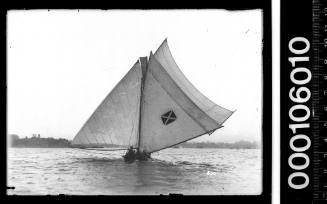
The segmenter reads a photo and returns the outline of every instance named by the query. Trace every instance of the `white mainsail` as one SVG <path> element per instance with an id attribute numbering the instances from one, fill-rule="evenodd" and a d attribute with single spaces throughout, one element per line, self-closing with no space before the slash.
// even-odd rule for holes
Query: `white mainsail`
<path id="1" fill-rule="evenodd" d="M 148 153 L 154 152 L 189 140 L 205 134 L 210 134 L 217 129 L 221 128 L 223 123 L 233 114 L 233 112 L 215 104 L 206 97 L 191 84 L 178 67 L 171 54 L 166 39 L 154 54 L 151 53 L 148 61 L 146 57 L 141 57 L 138 61 L 127 74 L 109 94 L 91 116 L 78 133 L 73 140 L 73 144 L 87 145 L 91 144 L 94 145 L 113 144 L 126 147 L 132 146 Z"/>
<path id="2" fill-rule="evenodd" d="M 132 146 L 136 147 L 138 142 L 139 111 L 141 92 L 141 88 L 142 70 L 140 60 L 134 64 L 134 65 L 124 77 L 114 88 L 102 102 L 87 121 L 75 137 L 72 143 L 75 145 L 84 145 L 101 146 L 111 144 L 123 146 L 127 147 Z"/>
<path id="3" fill-rule="evenodd" d="M 142 115 L 141 128 L 140 149 L 149 152 L 154 152 L 189 140 L 207 133 L 211 133 L 222 126 L 222 124 L 233 112 L 217 105 L 212 102 L 200 93 L 187 79 L 182 73 L 176 64 L 169 50 L 166 39 L 153 56 L 150 56 L 144 86 L 143 96 L 144 100 L 141 115 Z M 168 112 L 174 113 L 174 117 L 172 122 L 165 125 L 160 116 L 164 116 Z"/>

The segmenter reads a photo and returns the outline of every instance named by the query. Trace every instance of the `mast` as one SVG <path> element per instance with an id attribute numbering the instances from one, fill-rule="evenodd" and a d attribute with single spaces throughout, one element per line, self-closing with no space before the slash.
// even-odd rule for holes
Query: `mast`
<path id="1" fill-rule="evenodd" d="M 143 100 L 143 95 L 144 83 L 147 70 L 147 66 L 148 62 L 147 57 L 140 57 L 139 62 L 140 60 L 141 69 L 142 71 L 141 86 L 140 102 L 139 107 L 139 119 L 138 136 L 138 141 L 137 150 L 140 151 L 141 133 L 141 122 L 142 118 L 141 116 L 142 112 Z"/>

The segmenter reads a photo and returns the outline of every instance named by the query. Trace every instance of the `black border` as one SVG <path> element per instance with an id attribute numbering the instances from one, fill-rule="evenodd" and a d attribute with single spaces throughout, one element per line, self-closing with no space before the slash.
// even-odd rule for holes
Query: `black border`
<path id="1" fill-rule="evenodd" d="M 312 0 L 305 0 L 301 1 L 291 0 L 286 1 L 281 1 L 281 17 L 280 50 L 281 48 L 280 57 L 280 121 L 280 164 L 281 168 L 280 179 L 280 204 L 293 203 L 301 204 L 308 203 L 313 203 L 313 180 L 312 175 L 313 165 L 313 154 L 312 116 L 304 122 L 296 122 L 291 120 L 288 114 L 291 107 L 298 104 L 292 101 L 289 97 L 289 90 L 293 87 L 298 88 L 302 86 L 308 87 L 311 92 L 311 96 L 308 102 L 302 103 L 308 107 L 312 111 L 312 99 L 313 95 L 312 90 L 312 86 L 313 76 L 309 83 L 304 85 L 297 85 L 291 82 L 290 75 L 291 71 L 295 69 L 288 60 L 289 57 L 309 56 L 309 62 L 300 62 L 296 63 L 296 67 L 307 67 L 312 73 L 313 55 L 312 26 Z M 307 151 L 303 152 L 308 155 L 310 159 L 309 167 L 299 171 L 291 168 L 288 163 L 288 159 L 294 152 L 289 145 L 290 139 L 296 134 L 306 134 L 311 140 L 311 146 Z M 308 52 L 302 55 L 293 54 L 289 49 L 289 41 L 296 37 L 305 37 L 310 43 L 310 48 Z M 307 187 L 303 189 L 294 189 L 288 186 L 288 176 L 295 172 L 303 172 L 307 174 L 309 178 L 309 183 Z M 300 124 L 303 123 L 309 123 L 311 128 L 300 129 L 294 134 L 289 127 L 289 124 Z"/>
<path id="2" fill-rule="evenodd" d="M 161 196 L 78 196 L 6 196 L 7 200 L 18 201 L 22 200 L 25 202 L 36 199 L 40 199 L 41 202 L 46 201 L 50 198 L 57 201 L 61 200 L 78 201 L 76 200 L 87 201 L 88 198 L 93 199 L 102 199 L 106 202 L 115 200 L 116 199 L 122 201 L 132 199 L 136 201 L 145 198 L 149 201 L 156 198 L 160 198 L 172 200 L 179 200 L 180 198 L 191 201 L 202 201 L 207 198 L 211 198 L 218 202 L 223 203 L 231 202 L 232 201 L 246 203 L 246 202 L 257 203 L 271 203 L 271 177 L 272 173 L 271 169 L 272 155 L 272 147 L 271 143 L 272 139 L 272 63 L 272 54 L 271 49 L 272 45 L 271 30 L 271 0 L 224 0 L 224 2 L 214 2 L 220 4 L 203 7 L 201 8 L 210 8 L 214 9 L 219 8 L 230 10 L 263 9 L 263 50 L 262 54 L 263 58 L 263 139 L 262 137 L 263 145 L 263 175 L 262 180 L 263 190 L 261 195 L 235 196 L 183 196 L 179 195 Z M 102 8 L 91 6 L 85 7 L 69 6 L 63 7 L 50 6 L 46 7 L 32 7 L 29 9 L 54 9 L 58 8 L 81 9 L 89 9 Z M 6 161 L 6 138 L 1 136 L 2 151 L 5 151 L 0 155 L 5 157 L 0 161 Z M 4 21 L 6 26 L 6 14 L 7 10 L 16 9 L 25 9 L 29 7 L 19 6 L 9 7 L 7 6 L 5 11 L 1 13 L 4 17 Z M 127 9 L 137 9 L 141 7 L 138 1 L 136 5 L 132 5 Z M 4 182 L 3 184 L 6 185 L 6 165 L 1 165 L 4 169 Z M 5 39 L 5 44 L 6 46 L 6 29 L 2 29 Z M 175 7 L 167 7 L 163 9 L 178 9 Z M 6 87 L 5 83 L 2 87 L 6 94 Z M 2 135 L 7 135 L 5 127 Z M 189 8 L 195 8 L 199 9 L 199 7 L 192 7 L 191 2 Z M 6 188 L 4 188 L 3 195 L 6 195 Z M 116 8 L 123 8 L 121 5 Z M 150 6 L 154 4 L 146 4 Z M 2 61 L 6 63 L 6 59 Z M 6 73 L 2 75 L 6 77 Z M 126 2 L 121 2 L 126 4 Z"/>

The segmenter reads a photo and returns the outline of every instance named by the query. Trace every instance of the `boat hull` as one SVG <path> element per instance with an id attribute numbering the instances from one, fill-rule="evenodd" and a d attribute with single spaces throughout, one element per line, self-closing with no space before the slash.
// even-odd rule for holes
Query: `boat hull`
<path id="1" fill-rule="evenodd" d="M 142 161 L 146 161 L 151 158 L 150 155 L 150 154 L 143 152 L 144 153 L 138 152 L 135 153 L 127 152 L 123 157 L 126 162 L 132 162 L 136 160 Z"/>

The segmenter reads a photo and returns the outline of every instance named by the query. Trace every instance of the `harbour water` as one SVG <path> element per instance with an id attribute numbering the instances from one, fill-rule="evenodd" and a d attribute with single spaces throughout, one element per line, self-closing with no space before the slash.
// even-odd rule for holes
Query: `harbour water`
<path id="1" fill-rule="evenodd" d="M 7 195 L 55 195 L 59 194 L 80 195 L 120 195 L 124 194 L 133 195 L 138 194 L 145 195 L 177 193 L 183 194 L 224 195 L 257 195 L 262 193 L 262 160 L 261 149 L 217 149 L 195 148 L 171 148 L 152 154 L 152 159 L 148 161 L 138 161 L 131 163 L 124 162 L 122 156 L 126 151 L 103 151 L 63 148 L 9 148 L 7 166 L 7 185 L 16 189 L 7 189 Z"/>

